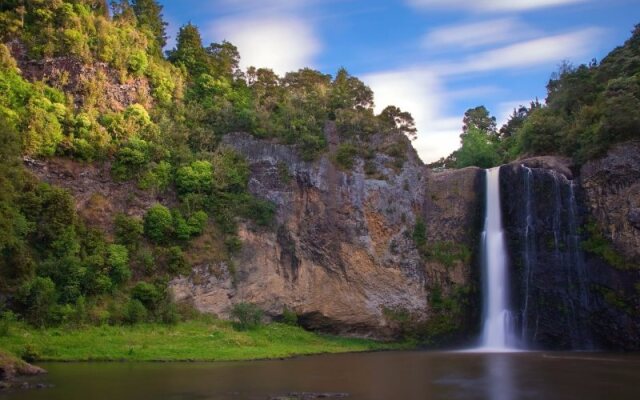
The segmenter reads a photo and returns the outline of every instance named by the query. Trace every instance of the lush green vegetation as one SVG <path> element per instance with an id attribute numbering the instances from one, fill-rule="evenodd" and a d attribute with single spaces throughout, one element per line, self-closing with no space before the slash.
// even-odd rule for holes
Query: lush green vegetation
<path id="1" fill-rule="evenodd" d="M 141 324 L 130 326 L 91 326 L 80 328 L 62 327 L 58 328 L 34 329 L 25 325 L 13 326 L 9 335 L 0 336 L 0 347 L 26 359 L 39 361 L 50 360 L 60 361 L 87 360 L 183 361 L 190 360 L 211 361 L 216 360 L 239 360 L 286 357 L 295 355 L 409 348 L 410 343 L 400 344 L 383 343 L 370 340 L 334 337 L 315 334 L 294 326 L 276 323 L 241 331 L 234 329 L 231 323 L 215 320 L 193 320 L 175 325 Z"/>
<path id="2" fill-rule="evenodd" d="M 167 39 L 161 4 L 154 0 L 120 0 L 112 2 L 110 12 L 106 0 L 7 0 L 0 3 L 0 282 L 1 331 L 18 320 L 39 327 L 109 324 L 115 326 L 155 322 L 172 323 L 188 317 L 172 300 L 166 284 L 173 276 L 190 272 L 188 253 L 192 242 L 206 231 L 221 244 L 217 259 L 228 260 L 242 245 L 237 233 L 240 220 L 257 229 L 272 229 L 275 206 L 248 193 L 249 166 L 242 156 L 220 144 L 222 136 L 237 131 L 295 146 L 305 160 L 313 160 L 326 150 L 325 125 L 332 120 L 342 143 L 331 159 L 347 170 L 353 168 L 355 157 L 370 157 L 367 140 L 370 135 L 416 136 L 412 115 L 390 106 L 379 115 L 373 113 L 373 93 L 365 84 L 341 68 L 334 77 L 307 68 L 280 76 L 267 69 L 240 70 L 238 49 L 229 42 L 204 44 L 197 27 L 189 23 L 180 28 L 174 49 L 162 54 Z M 114 182 L 134 183 L 159 199 L 176 199 L 151 205 L 142 218 L 116 213 L 112 232 L 102 232 L 77 214 L 72 196 L 62 189 L 38 182 L 23 166 L 22 158 L 66 157 L 81 162 L 108 162 Z M 18 68 L 30 60 L 40 61 L 45 58 L 60 62 L 56 72 L 41 82 Z M 260 311 L 240 304 L 235 311 L 239 329 L 255 327 Z M 384 151 L 394 157 L 396 169 L 403 164 L 406 142 L 389 140 Z M 127 86 L 134 87 L 123 102 L 112 94 Z M 86 77 L 74 72 L 74 65 L 88 66 Z M 109 198 L 95 200 L 109 205 Z"/>
<path id="3" fill-rule="evenodd" d="M 471 250 L 463 244 L 450 241 L 427 241 L 426 224 L 419 218 L 414 227 L 412 238 L 421 256 L 424 260 L 437 262 L 448 268 L 452 267 L 458 262 L 469 263 L 471 260 Z"/>
<path id="4" fill-rule="evenodd" d="M 639 267 L 633 263 L 628 261 L 617 251 L 613 247 L 610 241 L 605 238 L 595 221 L 590 221 L 586 226 L 588 238 L 581 243 L 583 249 L 588 252 L 596 255 L 605 260 L 610 265 L 621 270 L 636 269 Z"/>
<path id="5" fill-rule="evenodd" d="M 640 106 L 640 25 L 638 25 L 624 45 L 615 49 L 599 63 L 595 59 L 587 65 L 574 66 L 564 63 L 557 72 L 553 74 L 547 86 L 547 97 L 544 105 L 536 100 L 529 105 L 522 105 L 515 110 L 506 124 L 497 131 L 495 120 L 483 106 L 470 109 L 465 113 L 463 133 L 461 137 L 461 149 L 433 164 L 436 167 L 454 167 L 459 168 L 473 165 L 486 168 L 498 165 L 525 156 L 558 154 L 571 157 L 579 164 L 602 155 L 614 144 L 628 140 L 640 138 L 640 117 L 638 113 Z"/>
<path id="6" fill-rule="evenodd" d="M 458 286 L 452 285 L 448 294 L 444 294 L 440 285 L 436 284 L 430 288 L 428 302 L 431 312 L 429 318 L 425 320 L 403 308 L 384 309 L 383 313 L 386 319 L 398 329 L 401 338 L 406 341 L 430 345 L 444 344 L 456 339 L 456 334 L 462 331 L 470 306 L 469 301 L 470 288 L 465 286 Z"/>

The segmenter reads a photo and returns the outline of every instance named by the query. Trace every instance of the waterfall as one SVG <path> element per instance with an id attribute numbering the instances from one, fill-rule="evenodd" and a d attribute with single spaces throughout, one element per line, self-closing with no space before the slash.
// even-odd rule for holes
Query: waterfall
<path id="1" fill-rule="evenodd" d="M 509 350 L 513 345 L 512 320 L 507 301 L 508 295 L 507 254 L 501 216 L 499 177 L 500 167 L 486 170 L 486 212 L 484 229 L 482 235 L 483 262 L 484 280 L 483 307 L 484 326 L 481 341 L 481 348 L 500 351 Z"/>
<path id="2" fill-rule="evenodd" d="M 532 199 L 533 172 L 530 168 L 523 166 L 525 170 L 525 178 L 524 182 L 525 194 L 525 212 L 524 253 L 523 257 L 524 271 L 524 304 L 522 310 L 521 321 L 521 331 L 520 338 L 526 337 L 527 327 L 527 316 L 529 305 L 529 287 L 533 270 L 533 265 L 536 261 L 535 246 L 535 239 L 533 222 Z"/>
<path id="3" fill-rule="evenodd" d="M 506 196 L 516 204 L 512 206 L 514 220 L 510 221 L 512 232 L 518 232 L 519 249 L 515 249 L 514 259 L 522 265 L 521 281 L 519 285 L 519 304 L 517 308 L 518 342 L 520 346 L 535 347 L 542 341 L 552 340 L 554 344 L 562 341 L 562 346 L 574 349 L 589 349 L 593 347 L 590 333 L 587 325 L 589 302 L 585 262 L 580 244 L 579 213 L 573 181 L 553 170 L 535 169 L 520 164 L 518 174 L 522 179 L 522 195 Z"/>

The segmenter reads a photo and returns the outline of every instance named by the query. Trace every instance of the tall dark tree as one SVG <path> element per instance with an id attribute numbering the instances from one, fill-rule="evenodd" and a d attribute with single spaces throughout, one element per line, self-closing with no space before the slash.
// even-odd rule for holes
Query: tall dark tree
<path id="1" fill-rule="evenodd" d="M 514 136 L 523 125 L 527 118 L 530 113 L 534 110 L 538 109 L 542 107 L 541 103 L 537 99 L 531 102 L 529 107 L 521 105 L 513 110 L 513 112 L 506 123 L 501 127 L 499 131 L 499 135 L 501 139 L 505 139 Z"/>
<path id="2" fill-rule="evenodd" d="M 166 32 L 167 23 L 164 21 L 162 13 L 163 6 L 154 0 L 132 0 L 132 6 L 138 21 L 138 26 L 145 27 L 153 33 L 158 47 L 157 52 L 161 54 L 162 49 L 166 44 L 168 38 Z"/>
<path id="3" fill-rule="evenodd" d="M 176 40 L 176 48 L 167 53 L 168 59 L 176 65 L 184 67 L 191 77 L 196 77 L 209 71 L 208 64 L 208 57 L 202 45 L 202 39 L 199 30 L 195 25 L 189 23 L 180 28 Z"/>
<path id="4" fill-rule="evenodd" d="M 239 76 L 240 72 L 239 69 L 240 55 L 236 46 L 226 40 L 221 43 L 211 43 L 205 50 L 210 57 L 213 71 L 217 76 L 223 76 L 231 80 Z"/>
<path id="5" fill-rule="evenodd" d="M 347 109 L 368 109 L 373 107 L 373 94 L 372 90 L 357 78 L 350 75 L 345 68 L 340 68 L 332 84 L 331 101 L 331 108 L 334 110 L 342 108 Z"/>
<path id="6" fill-rule="evenodd" d="M 475 128 L 493 135 L 496 131 L 496 118 L 490 115 L 490 113 L 485 106 L 480 106 L 466 110 L 463 121 L 463 133 L 460 137 L 464 136 L 469 129 Z"/>
<path id="7" fill-rule="evenodd" d="M 387 106 L 381 113 L 379 117 L 385 126 L 391 127 L 391 129 L 396 130 L 406 135 L 411 140 L 417 139 L 417 131 L 413 117 L 409 112 L 404 112 L 399 108 L 395 106 Z"/>

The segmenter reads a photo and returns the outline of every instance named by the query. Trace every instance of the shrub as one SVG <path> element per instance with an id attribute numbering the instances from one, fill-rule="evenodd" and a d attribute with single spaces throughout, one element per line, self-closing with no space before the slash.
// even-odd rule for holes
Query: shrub
<path id="1" fill-rule="evenodd" d="M 604 235 L 595 221 L 590 221 L 586 226 L 586 230 L 588 234 L 588 238 L 582 241 L 581 246 L 584 250 L 600 257 L 613 267 L 621 270 L 638 269 L 638 268 L 628 261 L 617 251 L 615 249 L 611 243 Z"/>
<path id="2" fill-rule="evenodd" d="M 417 248 L 419 249 L 426 245 L 427 238 L 426 237 L 426 226 L 423 220 L 418 219 L 415 224 L 413 233 L 412 237 Z"/>
<path id="3" fill-rule="evenodd" d="M 20 358 L 25 361 L 28 362 L 33 362 L 39 360 L 41 357 L 41 352 L 39 348 L 34 345 L 30 343 L 27 343 L 20 352 Z"/>
<path id="4" fill-rule="evenodd" d="M 353 169 L 354 159 L 357 154 L 357 149 L 353 145 L 348 143 L 344 143 L 339 146 L 336 152 L 335 159 L 339 166 L 345 169 L 349 170 Z"/>
<path id="5" fill-rule="evenodd" d="M 194 193 L 207 193 L 211 191 L 213 180 L 213 167 L 210 162 L 201 160 L 199 161 L 195 161 L 188 166 L 184 166 L 179 168 L 176 173 L 176 187 L 181 194 Z"/>
<path id="6" fill-rule="evenodd" d="M 31 323 L 38 326 L 44 326 L 50 319 L 52 309 L 56 302 L 56 290 L 54 282 L 49 278 L 37 277 L 32 280 L 24 283 L 18 290 L 16 298 L 24 311 L 25 318 Z"/>
<path id="7" fill-rule="evenodd" d="M 127 304 L 124 313 L 124 317 L 126 322 L 133 324 L 147 321 L 148 317 L 148 312 L 146 308 L 142 302 L 136 299 L 131 299 Z"/>
<path id="8" fill-rule="evenodd" d="M 152 190 L 161 191 L 167 188 L 171 181 L 171 164 L 165 161 L 162 161 L 158 163 L 151 163 L 149 168 L 142 176 L 138 184 L 139 187 L 144 190 Z"/>
<path id="9" fill-rule="evenodd" d="M 175 275 L 175 274 L 186 273 L 189 269 L 189 265 L 187 261 L 184 256 L 182 249 L 178 246 L 173 246 L 168 249 L 167 260 L 168 272 Z"/>
<path id="10" fill-rule="evenodd" d="M 145 52 L 140 50 L 135 50 L 129 57 L 127 61 L 129 71 L 138 76 L 140 76 L 144 74 L 148 66 L 148 60 L 147 56 Z"/>
<path id="11" fill-rule="evenodd" d="M 208 220 L 208 216 L 206 212 L 202 211 L 197 211 L 188 218 L 187 223 L 191 231 L 191 235 L 196 236 L 200 235 L 206 227 Z"/>
<path id="12" fill-rule="evenodd" d="M 125 246 L 117 244 L 108 245 L 108 263 L 111 268 L 110 275 L 112 280 L 116 285 L 121 284 L 129 280 L 131 276 L 131 271 L 128 266 L 129 260 L 128 250 Z"/>
<path id="13" fill-rule="evenodd" d="M 243 303 L 238 303 L 233 306 L 231 312 L 231 316 L 236 320 L 234 327 L 238 330 L 246 330 L 253 329 L 261 325 L 263 313 L 263 311 L 254 304 L 242 302 Z"/>
<path id="14" fill-rule="evenodd" d="M 150 160 L 150 150 L 149 145 L 146 141 L 138 139 L 131 139 L 122 147 L 117 151 L 112 169 L 112 173 L 116 178 L 121 180 L 133 178 L 135 176 L 146 167 Z"/>
<path id="15" fill-rule="evenodd" d="M 150 283 L 144 282 L 138 282 L 132 290 L 131 295 L 132 299 L 140 301 L 144 305 L 147 310 L 154 310 L 158 303 L 161 298 L 161 294 L 156 286 Z"/>
<path id="16" fill-rule="evenodd" d="M 225 246 L 228 252 L 232 254 L 236 254 L 242 247 L 242 242 L 240 238 L 234 235 L 230 236 L 225 239 Z"/>
<path id="17" fill-rule="evenodd" d="M 147 212 L 144 217 L 144 231 L 146 236 L 151 240 L 157 243 L 163 243 L 169 240 L 174 230 L 174 223 L 171 211 L 167 208 L 159 204 L 154 204 Z"/>
<path id="18" fill-rule="evenodd" d="M 159 308 L 159 315 L 162 322 L 166 324 L 172 325 L 176 324 L 180 321 L 181 317 L 177 306 L 174 302 L 168 299 L 162 303 Z"/>
<path id="19" fill-rule="evenodd" d="M 0 337 L 8 336 L 10 332 L 11 325 L 17 320 L 15 314 L 11 311 L 5 311 L 0 314 Z"/>
<path id="20" fill-rule="evenodd" d="M 134 249 L 138 247 L 141 238 L 144 231 L 143 223 L 137 218 L 125 216 L 127 215 L 120 213 L 115 216 L 115 233 L 117 242 Z"/>
<path id="21" fill-rule="evenodd" d="M 285 307 L 283 310 L 282 317 L 282 322 L 288 325 L 297 326 L 298 324 L 298 315 L 293 311 Z"/>
<path id="22" fill-rule="evenodd" d="M 248 199 L 245 203 L 244 214 L 258 225 L 261 226 L 270 226 L 275 216 L 276 208 L 272 202 L 266 200 L 258 199 L 250 195 Z"/>

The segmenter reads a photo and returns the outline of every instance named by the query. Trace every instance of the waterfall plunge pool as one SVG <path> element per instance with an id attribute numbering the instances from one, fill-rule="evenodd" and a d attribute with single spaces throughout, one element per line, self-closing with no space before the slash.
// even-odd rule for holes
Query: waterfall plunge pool
<path id="1" fill-rule="evenodd" d="M 331 394 L 348 394 L 349 400 L 499 399 L 640 399 L 640 356 L 627 354 L 526 352 L 518 353 L 474 353 L 407 351 L 313 356 L 282 360 L 238 362 L 200 363 L 50 363 L 41 364 L 50 372 L 34 381 L 52 384 L 52 388 L 24 390 L 10 393 L 0 393 L 0 399 L 31 400 L 109 399 L 130 400 L 250 400 L 282 398 L 292 392 L 309 392 Z"/>

